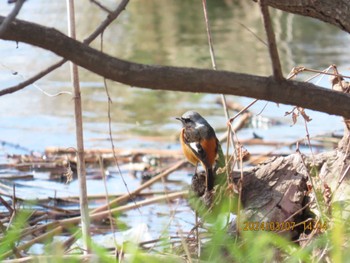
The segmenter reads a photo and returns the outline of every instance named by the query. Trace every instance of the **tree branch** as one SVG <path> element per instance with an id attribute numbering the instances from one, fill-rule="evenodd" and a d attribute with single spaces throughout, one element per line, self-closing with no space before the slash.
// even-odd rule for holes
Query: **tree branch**
<path id="1" fill-rule="evenodd" d="M 17 0 L 14 9 L 12 11 L 3 21 L 0 25 L 0 37 L 7 29 L 9 24 L 15 19 L 19 12 L 25 0 Z"/>
<path id="2" fill-rule="evenodd" d="M 283 75 L 282 71 L 279 57 L 276 43 L 275 39 L 275 35 L 272 27 L 268 7 L 265 2 L 267 2 L 264 0 L 258 0 L 259 3 L 263 20 L 264 27 L 267 35 L 269 52 L 270 55 L 273 72 L 274 77 L 278 80 L 282 80 L 283 79 Z"/>
<path id="3" fill-rule="evenodd" d="M 35 82 L 61 66 L 68 61 L 65 59 L 61 59 L 61 60 L 32 77 L 16 85 L 0 90 L 0 97 L 4 95 L 13 93 L 18 91 Z"/>
<path id="4" fill-rule="evenodd" d="M 117 18 L 126 7 L 129 2 L 129 0 L 122 0 L 116 9 L 107 16 L 107 17 L 93 33 L 87 38 L 84 41 L 85 44 L 89 44 L 99 35 Z"/>
<path id="5" fill-rule="evenodd" d="M 62 59 L 56 63 L 32 77 L 14 86 L 6 88 L 2 90 L 0 90 L 0 96 L 13 93 L 18 91 L 24 88 L 40 79 L 54 70 L 58 68 L 64 64 L 68 60 L 66 59 Z M 113 12 L 108 15 L 106 19 L 102 22 L 90 36 L 83 41 L 83 43 L 88 45 L 100 35 L 120 14 L 126 7 L 129 1 L 130 0 L 122 0 L 118 6 Z"/>
<path id="6" fill-rule="evenodd" d="M 223 71 L 217 71 L 204 69 L 186 68 L 152 65 L 144 65 L 130 62 L 109 56 L 70 38 L 55 29 L 46 27 L 16 19 L 5 33 L 2 39 L 23 42 L 49 50 L 60 56 L 70 60 L 78 65 L 106 78 L 132 86 L 163 90 L 168 90 L 190 92 L 202 92 L 220 94 L 226 94 L 249 97 L 298 106 L 350 118 L 349 104 L 350 100 L 350 95 L 325 89 L 312 84 L 285 80 L 277 81 L 273 78 Z M 0 23 L 5 19 L 0 15 Z"/>
<path id="7" fill-rule="evenodd" d="M 301 0 L 297 1 L 293 0 L 265 0 L 265 3 L 270 6 L 277 9 L 296 14 L 315 18 L 327 23 L 329 23 L 337 27 L 346 32 L 350 33 L 350 23 L 349 14 L 350 10 L 348 1 L 340 0 L 331 0 L 333 1 L 325 0 Z M 254 0 L 252 1 L 256 2 L 259 0 Z"/>

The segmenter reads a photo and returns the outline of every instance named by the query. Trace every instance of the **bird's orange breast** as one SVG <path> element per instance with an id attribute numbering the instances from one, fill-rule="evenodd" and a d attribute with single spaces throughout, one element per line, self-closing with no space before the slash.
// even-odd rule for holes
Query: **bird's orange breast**
<path id="1" fill-rule="evenodd" d="M 202 162 L 204 166 L 208 165 L 210 166 L 206 168 L 211 168 L 215 163 L 217 155 L 218 143 L 216 137 L 214 136 L 208 139 L 201 139 L 200 142 L 199 142 L 205 153 L 205 155 L 201 157 L 197 156 L 187 143 L 185 141 L 184 137 L 184 133 L 185 129 L 183 128 L 180 135 L 180 140 L 183 152 L 188 161 L 194 165 L 196 165 L 200 162 Z"/>
<path id="2" fill-rule="evenodd" d="M 184 128 L 181 130 L 180 139 L 181 145 L 183 152 L 185 156 L 188 160 L 188 161 L 194 165 L 197 165 L 199 161 L 200 162 L 199 158 L 195 155 L 191 148 L 185 143 L 184 137 L 184 133 L 185 129 Z"/>

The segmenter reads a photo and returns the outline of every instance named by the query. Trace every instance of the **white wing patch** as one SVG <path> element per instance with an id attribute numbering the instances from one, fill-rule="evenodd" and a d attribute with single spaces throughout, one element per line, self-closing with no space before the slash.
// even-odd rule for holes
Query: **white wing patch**
<path id="1" fill-rule="evenodd" d="M 197 143 L 195 142 L 191 142 L 193 143 L 189 143 L 190 147 L 195 151 L 196 151 L 198 154 L 199 150 L 197 146 Z"/>
<path id="2" fill-rule="evenodd" d="M 201 123 L 197 122 L 194 124 L 196 125 L 196 129 L 203 127 L 205 127 L 205 125 Z"/>

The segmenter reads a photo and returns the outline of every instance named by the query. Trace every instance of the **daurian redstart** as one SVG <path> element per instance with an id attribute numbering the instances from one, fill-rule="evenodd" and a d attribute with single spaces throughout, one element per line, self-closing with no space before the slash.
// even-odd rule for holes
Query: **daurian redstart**
<path id="1" fill-rule="evenodd" d="M 185 113 L 179 118 L 175 118 L 182 122 L 183 126 L 180 136 L 180 140 L 183 152 L 185 156 L 193 165 L 197 166 L 199 162 L 202 164 L 206 171 L 206 185 L 207 191 L 213 190 L 214 184 L 214 176 L 213 167 L 215 163 L 217 155 L 218 149 L 218 140 L 214 130 L 209 124 L 199 113 L 193 111 L 189 111 Z"/>

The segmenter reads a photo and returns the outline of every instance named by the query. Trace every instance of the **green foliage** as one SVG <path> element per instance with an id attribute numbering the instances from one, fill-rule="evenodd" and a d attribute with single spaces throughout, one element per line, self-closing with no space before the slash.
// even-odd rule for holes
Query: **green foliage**
<path id="1" fill-rule="evenodd" d="M 210 211 L 199 198 L 192 196 L 190 200 L 201 216 L 202 227 L 204 231 L 201 235 L 202 246 L 199 260 L 206 262 L 243 262 L 247 263 L 254 262 L 303 262 L 307 263 L 320 262 L 346 262 L 350 256 L 350 224 L 349 211 L 350 203 L 345 201 L 334 202 L 324 224 L 328 226 L 316 231 L 315 235 L 306 235 L 301 243 L 289 240 L 287 235 L 283 236 L 274 232 L 260 229 L 256 231 L 246 231 L 240 227 L 238 234 L 233 234 L 235 227 L 230 227 L 230 214 L 237 214 L 237 208 L 238 200 L 237 196 L 227 196 L 227 182 L 216 187 L 216 194 L 214 200 L 214 205 Z M 198 254 L 193 247 L 197 244 L 195 240 L 182 237 L 181 244 L 176 247 L 171 245 L 166 229 L 157 244 L 157 253 L 154 249 L 151 253 L 135 244 L 129 242 L 118 244 L 116 249 L 121 257 L 124 255 L 127 262 L 176 262 L 183 261 L 190 256 L 194 262 Z M 32 211 L 25 209 L 17 213 L 8 229 L 3 232 L 0 244 L 0 251 L 1 259 L 8 259 L 13 247 L 19 245 L 20 236 L 23 229 L 27 227 L 27 223 Z M 80 255 L 71 255 L 68 259 L 62 242 L 52 242 L 52 238 L 47 238 L 43 253 L 47 258 L 34 256 L 32 262 L 52 262 L 57 263 L 82 261 Z M 95 261 L 104 263 L 117 262 L 114 253 L 92 240 L 90 241 L 91 253 Z M 81 233 L 77 234 L 78 226 L 72 226 L 67 230 L 79 238 Z M 319 198 L 321 207 L 325 207 L 321 194 Z M 121 220 L 116 219 L 119 226 Z M 239 220 L 244 221 L 243 216 Z"/>
<path id="2" fill-rule="evenodd" d="M 0 244 L 0 260 L 6 258 L 6 254 L 5 253 L 10 250 L 17 245 L 20 238 L 21 233 L 22 229 L 26 226 L 26 223 L 32 211 L 28 210 L 23 210 L 19 212 L 16 212 L 16 214 L 12 222 L 11 226 L 8 226 L 6 230 L 1 232 L 3 232 L 3 235 Z M 5 228 L 5 225 L 1 227 Z"/>
<path id="3" fill-rule="evenodd" d="M 211 219 L 211 223 L 204 222 L 204 227 L 207 233 L 207 238 L 202 240 L 203 244 L 201 252 L 201 260 L 209 262 L 243 262 L 247 263 L 252 262 L 316 262 L 320 257 L 322 262 L 326 256 L 330 262 L 345 262 L 350 256 L 350 246 L 349 242 L 350 232 L 350 221 L 344 210 L 344 206 L 337 203 L 332 206 L 332 220 L 327 230 L 323 232 L 318 233 L 309 240 L 306 240 L 307 244 L 301 245 L 288 239 L 288 237 L 272 232 L 260 230 L 256 231 L 245 231 L 240 228 L 239 235 L 236 236 L 229 234 L 227 226 L 228 220 L 227 212 L 230 208 L 224 201 L 221 209 L 216 215 L 216 220 Z M 160 246 L 165 248 L 160 254 L 156 253 L 149 254 L 135 244 L 127 243 L 118 246 L 119 253 L 124 255 L 128 262 L 168 262 L 177 262 L 185 258 L 185 250 L 189 251 L 190 244 L 185 242 L 181 245 L 184 249 L 176 250 L 172 249 L 168 245 Z M 0 244 L 0 251 L 2 255 L 9 250 L 11 250 L 13 245 L 17 245 L 21 231 L 25 226 L 31 211 L 26 210 L 18 213 L 14 219 L 12 226 L 4 234 Z M 50 256 L 50 258 L 33 258 L 33 262 L 52 262 L 59 263 L 67 261 L 64 256 L 65 252 L 61 243 L 57 242 L 52 243 L 48 241 L 48 243 L 45 248 L 45 254 Z M 115 262 L 115 257 L 107 249 L 92 241 L 90 244 L 94 257 L 100 262 Z M 69 262 L 81 262 L 81 258 L 73 256 L 69 258 Z M 194 259 L 197 255 L 191 251 L 191 255 Z M 75 227 L 71 232 L 75 232 Z"/>

